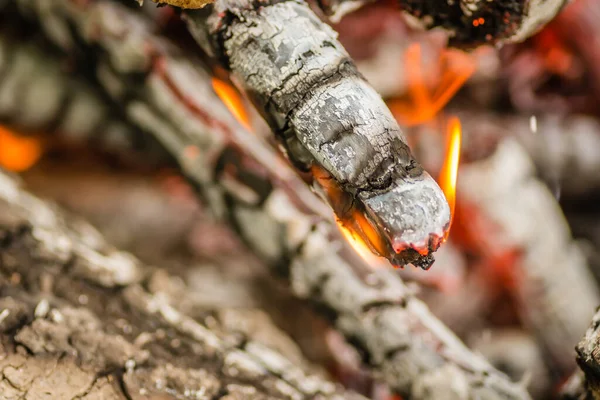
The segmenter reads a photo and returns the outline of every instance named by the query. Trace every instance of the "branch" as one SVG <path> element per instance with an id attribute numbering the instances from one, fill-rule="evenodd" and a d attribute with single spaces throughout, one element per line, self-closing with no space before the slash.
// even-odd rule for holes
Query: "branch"
<path id="1" fill-rule="evenodd" d="M 188 27 L 201 46 L 229 69 L 246 90 L 286 149 L 288 157 L 301 169 L 310 170 L 339 218 L 377 254 L 386 257 L 395 265 L 413 264 L 428 268 L 433 261 L 431 253 L 439 247 L 449 226 L 449 208 L 442 191 L 412 156 L 396 121 L 381 98 L 357 71 L 354 63 L 338 41 L 333 30 L 318 19 L 305 2 L 293 0 L 276 2 L 241 0 L 219 0 L 206 10 L 186 13 Z"/>
<path id="2" fill-rule="evenodd" d="M 425 29 L 441 28 L 447 31 L 450 37 L 450 43 L 455 46 L 466 47 L 472 47 L 484 44 L 498 44 L 518 42 L 523 41 L 534 34 L 557 15 L 566 4 L 566 0 L 530 1 L 495 0 L 481 1 L 462 0 L 454 1 L 422 0 L 398 0 L 398 4 L 404 13 L 406 18 Z M 344 15 L 370 3 L 375 0 L 315 0 L 322 11 L 334 21 L 339 21 Z"/>
<path id="3" fill-rule="evenodd" d="M 57 0 L 49 7 L 33 7 L 26 10 L 41 10 L 40 21 L 51 21 L 63 26 L 71 25 L 78 40 L 71 40 L 63 47 L 70 52 L 94 49 L 97 75 L 101 83 L 125 109 L 131 121 L 155 135 L 176 157 L 187 176 L 203 195 L 213 212 L 230 223 L 258 257 L 277 275 L 287 280 L 296 296 L 314 302 L 332 324 L 362 352 L 366 364 L 376 376 L 407 397 L 422 398 L 432 391 L 441 392 L 439 399 L 455 396 L 460 399 L 483 397 L 509 399 L 529 399 L 521 386 L 511 383 L 507 377 L 495 370 L 481 357 L 472 353 L 417 300 L 392 270 L 381 269 L 373 272 L 346 247 L 323 205 L 274 153 L 272 149 L 255 136 L 244 130 L 223 107 L 211 88 L 210 77 L 197 62 L 151 34 L 150 29 L 135 15 L 111 3 L 99 2 L 76 6 L 68 0 Z M 90 48 L 73 47 L 85 44 Z"/>
<path id="4" fill-rule="evenodd" d="M 32 390 L 40 383 L 25 383 L 22 377 L 16 385 L 8 369 L 22 363 L 26 366 L 50 364 L 50 375 L 68 371 L 74 375 L 67 385 L 51 387 L 55 396 L 77 384 L 81 384 L 76 394 L 88 393 L 101 383 L 104 390 L 137 396 L 167 395 L 189 396 L 193 393 L 203 393 L 206 398 L 238 394 L 246 398 L 259 399 L 266 395 L 278 398 L 362 398 L 316 376 L 307 374 L 274 351 L 247 337 L 224 334 L 187 316 L 172 305 L 167 294 L 146 289 L 156 273 L 163 284 L 170 279 L 164 271 L 154 271 L 128 254 L 115 250 L 87 223 L 71 217 L 27 193 L 12 179 L 0 172 L 0 236 L 2 240 L 2 261 L 0 265 L 0 287 L 2 291 L 0 328 L 4 335 L 2 341 L 9 344 L 9 361 L 4 360 L 4 383 L 9 382 L 15 391 Z M 112 379 L 122 380 L 120 387 L 108 384 Z M 31 370 L 31 379 L 36 378 L 40 371 Z M 17 349 L 22 346 L 29 351 L 24 354 Z"/>

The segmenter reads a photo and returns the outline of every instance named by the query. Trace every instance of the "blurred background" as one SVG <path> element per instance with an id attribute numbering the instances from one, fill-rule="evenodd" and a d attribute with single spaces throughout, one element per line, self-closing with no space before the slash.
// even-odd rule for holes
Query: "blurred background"
<path id="1" fill-rule="evenodd" d="M 555 398 L 576 368 L 574 347 L 582 337 L 600 300 L 600 24 L 600 1 L 574 0 L 550 23 L 526 42 L 499 47 L 481 46 L 469 52 L 447 48 L 444 32 L 425 32 L 409 27 L 393 2 L 379 1 L 354 11 L 332 26 L 364 75 L 384 99 L 403 129 L 416 157 L 443 188 L 454 211 L 449 239 L 438 252 L 433 268 L 426 272 L 410 266 L 396 271 L 405 281 L 418 283 L 417 295 L 466 343 L 515 380 L 523 380 L 535 398 Z M 280 346 L 289 346 L 345 385 L 375 399 L 393 399 L 384 385 L 375 383 L 359 368 L 358 356 L 337 333 L 267 274 L 258 259 L 241 244 L 231 228 L 210 218 L 178 170 L 166 161 L 161 146 L 145 135 L 120 135 L 119 127 L 100 124 L 100 131 L 83 129 L 93 116 L 107 122 L 112 111 L 71 121 L 69 127 L 19 128 L 13 123 L 15 98 L 35 104 L 40 98 L 20 99 L 23 77 L 33 73 L 51 77 L 54 71 L 69 70 L 68 62 L 47 63 L 44 55 L 21 76 L 0 71 L 0 167 L 20 175 L 34 193 L 54 200 L 90 220 L 115 246 L 131 251 L 147 263 L 169 265 L 169 271 L 194 289 L 196 304 L 262 314 L 294 340 Z M 222 71 L 214 68 L 213 88 L 233 115 L 249 130 L 270 140 L 271 133 L 244 96 L 232 87 Z M 41 50 L 51 48 L 33 24 L 15 21 L 13 11 L 0 11 L 1 45 L 5 48 L 38 46 Z M 146 3 L 142 11 L 160 33 L 177 40 L 183 46 L 193 46 L 175 11 Z M 388 264 L 355 245 L 374 268 L 391 268 Z M 69 73 L 60 84 L 78 81 L 77 73 Z"/>

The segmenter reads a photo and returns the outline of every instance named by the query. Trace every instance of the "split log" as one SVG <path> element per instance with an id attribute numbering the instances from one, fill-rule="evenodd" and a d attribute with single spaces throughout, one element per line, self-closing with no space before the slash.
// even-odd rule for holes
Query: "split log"
<path id="1" fill-rule="evenodd" d="M 292 0 L 279 2 L 219 0 L 204 10 L 185 13 L 188 28 L 201 46 L 230 70 L 248 93 L 283 145 L 290 160 L 302 170 L 311 171 L 325 198 L 329 201 L 340 220 L 375 253 L 389 259 L 395 265 L 413 264 L 427 269 L 433 261 L 432 254 L 442 242 L 449 225 L 450 212 L 443 193 L 434 181 L 414 158 L 396 121 L 381 98 L 356 70 L 356 66 L 337 39 L 334 31 L 317 17 L 304 2 Z"/>
<path id="2" fill-rule="evenodd" d="M 261 139 L 244 130 L 222 106 L 212 89 L 208 73 L 188 55 L 180 53 L 167 42 L 156 37 L 139 17 L 116 5 L 108 2 L 75 3 L 65 0 L 51 2 L 19 1 L 24 12 L 36 13 L 49 34 L 70 53 L 93 49 L 98 80 L 124 109 L 132 122 L 155 135 L 176 157 L 185 173 L 200 191 L 215 214 L 227 220 L 255 253 L 277 275 L 288 280 L 296 296 L 314 302 L 329 321 L 360 351 L 367 366 L 376 377 L 386 382 L 396 391 L 413 399 L 428 398 L 434 393 L 438 399 L 451 398 L 465 399 L 479 397 L 503 399 L 529 399 L 525 390 L 494 369 L 481 357 L 472 353 L 416 299 L 394 272 L 386 269 L 372 271 L 345 247 L 324 206 Z M 69 36 L 56 36 L 56 32 L 69 33 Z"/>
<path id="3" fill-rule="evenodd" d="M 169 294 L 159 289 L 169 279 L 166 272 L 147 267 L 130 255 L 113 249 L 91 226 L 28 194 L 9 176 L 0 172 L 0 234 L 2 244 L 0 254 L 0 320 L 3 378 L 0 382 L 4 398 L 19 398 L 25 394 L 42 393 L 55 399 L 79 396 L 90 399 L 101 394 L 110 398 L 204 398 L 251 399 L 282 398 L 363 399 L 315 375 L 308 374 L 268 347 L 244 335 L 227 333 L 217 321 L 194 320 L 174 306 Z M 152 282 L 155 278 L 161 282 L 156 291 Z"/>

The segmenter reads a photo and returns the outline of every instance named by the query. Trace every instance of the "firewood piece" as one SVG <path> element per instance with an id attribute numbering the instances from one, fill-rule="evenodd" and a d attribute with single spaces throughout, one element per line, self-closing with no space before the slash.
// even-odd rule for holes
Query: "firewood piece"
<path id="1" fill-rule="evenodd" d="M 532 35 L 555 16 L 566 3 L 566 0 L 558 0 L 538 1 L 534 0 L 524 1 L 502 0 L 481 1 L 465 0 L 454 1 L 422 0 L 399 0 L 400 6 L 405 13 L 417 18 L 424 28 L 429 29 L 440 27 L 449 31 L 451 36 L 450 41 L 451 45 L 471 47 L 482 44 L 491 44 L 521 41 Z"/>
<path id="2" fill-rule="evenodd" d="M 426 29 L 443 28 L 450 34 L 450 43 L 456 46 L 471 47 L 483 44 L 492 44 L 516 42 L 522 41 L 535 33 L 556 16 L 565 4 L 567 0 L 556 0 L 542 1 L 530 0 L 526 1 L 498 0 L 479 1 L 469 0 L 398 0 L 398 4 L 410 22 Z M 316 0 L 320 8 L 334 21 L 338 21 L 346 14 L 374 0 Z"/>
<path id="3" fill-rule="evenodd" d="M 110 2 L 76 3 L 66 0 L 56 0 L 39 14 L 41 21 L 53 21 L 61 26 L 75 26 L 70 32 L 78 37 L 66 43 L 89 44 L 98 63 L 96 67 L 100 82 L 126 110 L 132 122 L 154 134 L 176 157 L 185 173 L 203 195 L 213 212 L 228 221 L 252 250 L 275 274 L 287 280 L 296 296 L 314 303 L 322 313 L 361 353 L 368 368 L 396 391 L 411 398 L 425 398 L 430 387 L 443 388 L 448 398 L 465 399 L 479 397 L 502 399 L 529 399 L 525 390 L 494 369 L 481 357 L 472 353 L 417 300 L 393 271 L 383 269 L 373 272 L 345 246 L 325 207 L 259 137 L 244 130 L 224 108 L 213 91 L 208 73 L 195 61 L 152 34 L 150 29 L 136 15 Z M 40 10 L 22 2 L 25 11 Z M 64 48 L 73 52 L 77 49 L 67 44 Z"/>
<path id="4" fill-rule="evenodd" d="M 210 396 L 235 392 L 237 387 L 243 387 L 249 394 L 243 398 L 287 398 L 362 399 L 359 395 L 344 391 L 330 382 L 301 370 L 274 351 L 251 339 L 222 333 L 189 317 L 173 305 L 165 293 L 151 288 L 153 270 L 126 253 L 120 252 L 109 246 L 94 228 L 27 193 L 9 176 L 0 172 L 0 235 L 2 242 L 0 273 L 1 342 L 8 359 L 26 365 L 29 373 L 19 376 L 8 373 L 12 364 L 3 357 L 5 382 L 13 383 L 16 393 L 37 389 L 41 385 L 56 398 L 65 391 L 83 394 L 92 389 L 101 376 L 108 380 L 99 387 L 120 398 L 162 396 L 169 398 L 196 398 L 198 393 Z M 161 271 L 161 283 L 169 278 L 166 272 Z M 60 376 L 70 370 L 68 382 Z M 122 382 L 120 386 L 107 385 L 112 381 Z M 24 355 L 20 350 L 20 346 L 28 350 Z"/>
<path id="5" fill-rule="evenodd" d="M 285 147 L 289 158 L 302 169 L 311 170 L 338 217 L 377 254 L 387 258 L 395 265 L 413 264 L 428 268 L 433 260 L 431 255 L 441 244 L 449 223 L 449 208 L 441 189 L 413 157 L 396 121 L 380 97 L 356 70 L 356 66 L 337 39 L 334 31 L 317 17 L 303 1 L 290 0 L 278 2 L 217 0 L 208 10 L 187 13 L 188 27 L 199 43 L 235 75 Z M 364 223 L 356 222 L 355 214 L 365 215 Z"/>

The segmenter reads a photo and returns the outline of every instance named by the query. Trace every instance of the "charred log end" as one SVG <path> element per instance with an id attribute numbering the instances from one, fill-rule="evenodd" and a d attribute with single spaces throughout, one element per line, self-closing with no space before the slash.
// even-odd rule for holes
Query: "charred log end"
<path id="1" fill-rule="evenodd" d="M 485 44 L 497 44 L 521 41 L 530 36 L 553 18 L 562 8 L 566 4 L 566 0 L 530 1 L 514 0 L 482 1 L 478 2 L 463 0 L 454 2 L 448 1 L 426 0 L 399 0 L 400 5 L 405 13 L 419 20 L 419 24 L 428 29 L 439 27 L 451 32 L 450 44 L 457 47 L 470 48 Z"/>
<path id="2" fill-rule="evenodd" d="M 379 229 L 380 234 L 385 236 L 387 242 L 390 246 L 390 253 L 387 258 L 396 266 L 401 266 L 409 263 L 427 270 L 432 264 L 434 260 L 431 254 L 439 248 L 449 227 L 450 217 L 450 209 L 442 191 L 434 180 L 426 173 L 417 179 L 405 178 L 389 191 L 369 197 L 364 192 L 359 195 L 364 205 L 366 213 Z"/>

